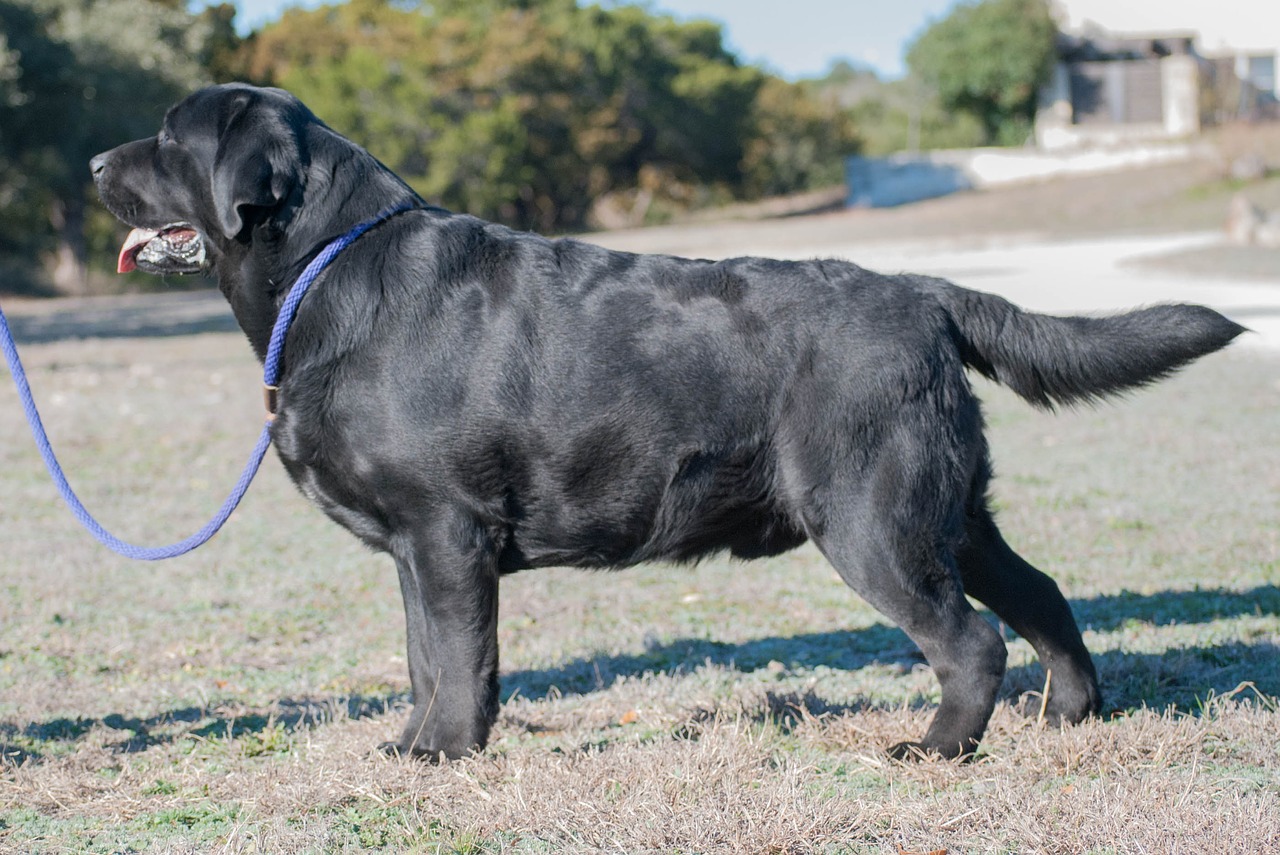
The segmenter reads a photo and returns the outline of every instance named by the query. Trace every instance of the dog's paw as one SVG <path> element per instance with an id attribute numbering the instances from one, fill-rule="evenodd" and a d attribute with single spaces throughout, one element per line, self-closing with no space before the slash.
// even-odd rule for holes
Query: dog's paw
<path id="1" fill-rule="evenodd" d="M 946 751 L 937 747 L 922 742 L 904 741 L 891 746 L 886 753 L 891 760 L 901 763 L 916 762 L 934 762 L 940 760 L 947 760 L 963 762 L 970 762 L 975 756 L 974 751 L 961 752 L 958 743 L 953 751 Z"/>
<path id="2" fill-rule="evenodd" d="M 1026 717 L 1042 721 L 1052 727 L 1062 727 L 1077 724 L 1089 718 L 1098 716 L 1101 711 L 1101 698 L 1095 686 L 1088 686 L 1074 690 L 1057 690 L 1051 689 L 1047 701 L 1042 692 L 1027 692 L 1020 697 L 1016 708 Z"/>
<path id="3" fill-rule="evenodd" d="M 940 754 L 925 747 L 921 742 L 904 741 L 891 746 L 887 751 L 889 758 L 894 761 L 903 763 L 910 762 L 916 762 L 940 759 Z"/>
<path id="4" fill-rule="evenodd" d="M 378 753 L 394 759 L 410 759 L 431 764 L 444 764 L 448 759 L 443 751 L 431 752 L 419 749 L 405 750 L 400 743 L 393 741 L 388 741 L 378 744 L 377 749 Z"/>
<path id="5" fill-rule="evenodd" d="M 378 744 L 376 749 L 378 753 L 388 757 L 399 758 L 403 756 L 401 752 L 400 746 L 397 742 L 391 741 L 387 741 Z"/>

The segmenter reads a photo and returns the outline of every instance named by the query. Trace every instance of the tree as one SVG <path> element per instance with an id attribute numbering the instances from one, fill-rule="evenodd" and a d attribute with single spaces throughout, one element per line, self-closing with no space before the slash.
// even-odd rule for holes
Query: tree
<path id="1" fill-rule="evenodd" d="M 216 83 L 239 81 L 243 76 L 239 58 L 243 40 L 236 31 L 235 24 L 236 7 L 231 3 L 207 6 L 199 13 L 198 26 L 205 30 L 202 49 L 196 58 L 200 66 L 211 80 Z"/>
<path id="2" fill-rule="evenodd" d="M 72 293 L 85 291 L 87 284 L 86 202 L 90 184 L 87 162 L 93 154 L 130 139 L 154 133 L 165 108 L 206 78 L 197 59 L 210 29 L 187 12 L 183 0 L 102 0 L 90 4 L 74 0 L 0 0 L 0 13 L 8 60 L 0 59 L 0 68 L 8 68 L 0 85 L 0 220 L 15 230 L 0 240 L 0 250 L 51 253 L 51 278 L 56 289 Z"/>
<path id="3" fill-rule="evenodd" d="M 635 7 L 580 7 L 572 0 L 497 0 L 423 3 L 353 0 L 345 5 L 290 11 L 255 35 L 246 47 L 245 69 L 252 78 L 292 90 L 334 127 L 373 151 L 423 194 L 449 207 L 529 228 L 550 229 L 585 225 L 595 199 L 653 180 L 665 189 L 693 183 L 737 183 L 763 72 L 742 65 L 724 48 L 719 27 L 707 22 L 682 23 Z"/>
<path id="4" fill-rule="evenodd" d="M 760 197 L 837 184 L 843 180 L 844 158 L 859 151 L 862 141 L 851 112 L 843 108 L 832 93 L 824 93 L 811 82 L 791 83 L 771 76 L 763 85 L 754 106 L 755 125 L 743 161 L 744 196 Z"/>
<path id="5" fill-rule="evenodd" d="M 682 22 L 631 4 L 580 5 L 576 0 L 356 0 L 310 10 L 288 9 L 279 20 L 242 41 L 234 31 L 234 8 L 227 3 L 190 14 L 186 0 L 0 0 L 0 267 L 0 283 L 11 288 L 14 270 L 37 270 L 31 259 L 43 259 L 58 290 L 78 293 L 87 287 L 86 258 L 103 260 L 118 245 L 119 227 L 102 209 L 87 205 L 89 157 L 121 142 L 154 133 L 166 107 L 204 82 L 243 79 L 290 88 L 336 129 L 369 148 L 425 196 L 448 207 L 521 227 L 554 230 L 602 223 L 604 210 L 622 211 L 621 222 L 636 222 L 659 210 L 700 202 L 797 190 L 838 178 L 841 156 L 857 145 L 849 119 L 812 86 L 787 84 L 739 61 L 725 46 L 719 25 L 705 21 Z"/>
<path id="6" fill-rule="evenodd" d="M 15 84 L 21 73 L 18 63 L 21 55 L 9 49 L 7 36 L 4 32 L 0 32 L 0 105 L 11 106 L 15 104 L 21 95 Z"/>
<path id="7" fill-rule="evenodd" d="M 969 113 L 981 123 L 987 144 L 1018 144 L 1029 134 L 1039 87 L 1046 81 L 1053 64 L 1057 29 L 1046 0 L 984 0 L 956 7 L 951 14 L 927 28 L 908 49 L 906 61 L 911 72 L 936 92 L 944 108 Z"/>

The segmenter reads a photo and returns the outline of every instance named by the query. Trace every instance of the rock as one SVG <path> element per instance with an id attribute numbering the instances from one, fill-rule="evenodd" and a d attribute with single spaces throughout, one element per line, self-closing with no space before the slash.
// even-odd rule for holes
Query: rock
<path id="1" fill-rule="evenodd" d="M 1243 246 L 1253 244 L 1256 240 L 1258 229 L 1266 221 L 1263 212 L 1242 194 L 1236 194 L 1230 202 L 1226 225 L 1227 240 L 1230 244 Z"/>
<path id="2" fill-rule="evenodd" d="M 1254 235 L 1254 241 L 1257 246 L 1275 249 L 1280 249 L 1280 214 L 1272 213 L 1267 219 L 1256 228 Z"/>
<path id="3" fill-rule="evenodd" d="M 1265 160 L 1259 153 L 1251 153 L 1235 158 L 1232 162 L 1230 168 L 1230 177 L 1237 181 L 1250 182 L 1264 179 L 1269 171 Z"/>

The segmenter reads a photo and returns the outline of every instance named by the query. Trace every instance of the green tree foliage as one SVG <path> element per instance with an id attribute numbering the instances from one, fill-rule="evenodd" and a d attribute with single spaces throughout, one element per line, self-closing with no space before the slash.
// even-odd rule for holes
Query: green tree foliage
<path id="1" fill-rule="evenodd" d="M 1046 79 L 1052 67 L 1057 29 L 1046 0 L 984 0 L 956 7 L 951 14 L 928 27 L 908 49 L 906 61 L 910 71 L 935 92 L 944 108 L 968 113 L 981 123 L 987 144 L 1019 144 L 1027 138 L 1033 121 L 1037 89 Z"/>
<path id="2" fill-rule="evenodd" d="M 710 202 L 794 191 L 839 180 L 842 158 L 860 145 L 848 112 L 812 85 L 786 83 L 741 62 L 725 47 L 719 26 L 705 21 L 682 22 L 627 3 L 588 5 L 566 0 L 356 0 L 311 10 L 288 9 L 280 20 L 241 41 L 229 3 L 192 14 L 183 0 L 0 0 L 0 269 L 0 287 L 15 287 L 14 270 L 38 271 L 42 260 L 58 290 L 75 293 L 86 288 L 86 259 L 105 269 L 119 239 L 119 227 L 101 208 L 85 204 L 90 188 L 87 161 L 95 152 L 154 132 L 165 107 L 204 82 L 242 79 L 282 86 L 296 93 L 332 126 L 372 150 L 427 197 L 453 209 L 540 230 L 626 224 L 659 218 L 669 210 Z"/>
<path id="3" fill-rule="evenodd" d="M 708 184 L 734 196 L 797 189 L 830 169 L 855 142 L 847 122 L 836 117 L 837 132 L 822 126 L 823 111 L 806 100 L 806 94 L 739 62 L 724 46 L 718 25 L 701 21 L 682 23 L 635 6 L 580 6 L 572 0 L 496 0 L 419 3 L 354 0 L 344 5 L 292 11 L 254 36 L 245 53 L 247 75 L 292 90 L 333 126 L 376 153 L 425 196 L 455 209 L 540 230 L 585 226 L 608 202 L 641 212 L 656 197 L 689 199 Z M 820 136 L 803 151 L 798 137 L 813 131 Z M 824 160 L 825 172 L 803 157 Z M 775 165 L 784 177 L 767 175 Z"/>
<path id="4" fill-rule="evenodd" d="M 38 126 L 23 119 L 33 113 L 33 101 L 42 89 L 34 82 L 57 77 L 71 60 L 70 52 L 57 46 L 48 39 L 34 10 L 4 0 L 0 0 L 0 274 L 11 284 L 28 289 L 39 282 L 38 269 L 25 271 L 17 259 L 30 257 L 53 248 L 52 229 L 47 226 L 52 196 L 41 181 L 42 174 L 54 167 L 54 129 Z M 44 228 L 33 228 L 33 223 L 44 223 Z"/>
<path id="5" fill-rule="evenodd" d="M 215 83 L 233 82 L 242 76 L 240 57 L 243 40 L 238 34 L 235 27 L 236 8 L 232 3 L 226 2 L 219 5 L 207 5 L 199 14 L 196 26 L 200 28 L 203 39 L 202 48 L 196 58 L 206 75 Z"/>
<path id="6" fill-rule="evenodd" d="M 858 134 L 860 153 L 870 156 L 882 156 L 906 150 L 924 150 L 973 147 L 984 144 L 985 132 L 980 122 L 968 113 L 945 110 L 936 93 L 914 77 L 883 82 L 872 69 L 854 66 L 846 61 L 837 61 L 822 77 L 804 82 L 816 97 L 844 112 L 846 121 Z"/>
<path id="7" fill-rule="evenodd" d="M 790 83 L 771 76 L 761 87 L 754 106 L 755 123 L 745 151 L 743 166 L 744 196 L 754 198 L 837 184 L 843 180 L 844 156 L 860 150 L 861 141 L 853 113 L 842 107 L 837 98 L 811 82 Z"/>
<path id="8" fill-rule="evenodd" d="M 715 180 L 730 175 L 741 155 L 734 134 L 759 84 L 759 71 L 741 68 L 720 48 L 718 32 L 688 31 L 668 21 L 659 29 L 640 9 L 581 9 L 571 1 L 410 4 L 356 0 L 345 5 L 289 14 L 257 35 L 251 52 L 250 74 L 292 90 L 336 127 L 378 154 L 427 197 L 475 214 L 542 229 L 583 224 L 592 198 L 636 184 L 643 165 L 675 177 Z"/>
<path id="9" fill-rule="evenodd" d="M 20 69 L 18 65 L 20 54 L 9 49 L 7 36 L 4 32 L 0 32 L 0 105 L 9 106 L 14 103 L 19 96 L 19 91 L 15 84 L 17 79 L 20 75 Z"/>
<path id="10" fill-rule="evenodd" d="M 206 78 L 199 61 L 209 29 L 188 13 L 182 0 L 96 0 L 0 0 L 0 29 L 5 35 L 5 48 L 0 60 L 0 222 L 0 254 L 50 255 L 53 286 L 69 293 L 86 289 L 86 261 L 92 240 L 86 237 L 88 212 L 86 201 L 90 185 L 87 163 L 93 153 L 154 131 L 164 108 Z"/>

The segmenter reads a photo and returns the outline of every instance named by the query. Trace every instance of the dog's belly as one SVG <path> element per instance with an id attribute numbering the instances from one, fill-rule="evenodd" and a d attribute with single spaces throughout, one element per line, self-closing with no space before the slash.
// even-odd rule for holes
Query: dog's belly
<path id="1" fill-rule="evenodd" d="M 505 572 L 536 566 L 623 567 L 649 560 L 688 561 L 722 549 L 744 559 L 777 554 L 802 544 L 807 537 L 776 499 L 771 466 L 762 447 L 754 446 L 728 449 L 696 450 L 638 472 L 634 469 L 594 489 L 582 489 L 583 482 L 560 481 L 526 497 L 517 497 L 511 508 L 510 534 L 499 564 Z"/>

